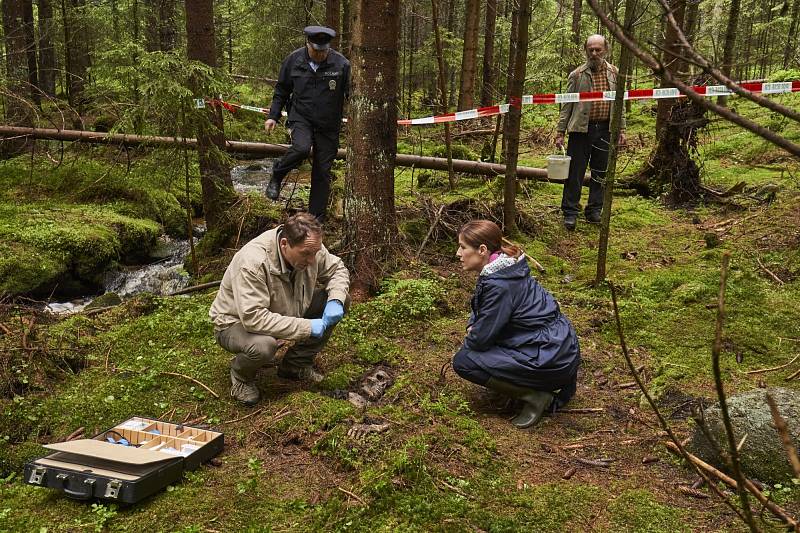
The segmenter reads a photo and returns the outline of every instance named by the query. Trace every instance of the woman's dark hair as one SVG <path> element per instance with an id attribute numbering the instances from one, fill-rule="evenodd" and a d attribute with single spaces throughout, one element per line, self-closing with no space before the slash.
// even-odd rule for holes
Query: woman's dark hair
<path id="1" fill-rule="evenodd" d="M 458 234 L 466 244 L 477 249 L 483 243 L 491 253 L 500 251 L 505 254 L 512 257 L 519 257 L 522 251 L 516 246 L 503 244 L 503 238 L 501 229 L 494 222 L 487 220 L 473 220 L 464 224 L 459 230 Z"/>
<path id="2" fill-rule="evenodd" d="M 308 213 L 298 213 L 288 218 L 282 229 L 281 236 L 287 239 L 290 246 L 294 247 L 305 241 L 309 235 L 322 236 L 322 228 L 318 220 L 312 215 Z"/>

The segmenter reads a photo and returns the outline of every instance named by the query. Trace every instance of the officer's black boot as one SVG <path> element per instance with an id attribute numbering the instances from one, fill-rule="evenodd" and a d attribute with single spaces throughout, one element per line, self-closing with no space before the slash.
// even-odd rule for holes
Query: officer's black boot
<path id="1" fill-rule="evenodd" d="M 521 429 L 529 428 L 537 423 L 542 417 L 544 412 L 552 402 L 554 397 L 553 393 L 549 392 L 541 391 L 518 386 L 511 383 L 494 378 L 490 378 L 485 385 L 486 387 L 499 392 L 523 402 L 523 407 L 519 414 L 512 419 L 512 423 L 517 427 Z"/>
<path id="2" fill-rule="evenodd" d="M 266 194 L 268 198 L 274 201 L 277 201 L 279 197 L 281 185 L 281 180 L 277 179 L 273 176 L 267 186 L 266 190 Z"/>

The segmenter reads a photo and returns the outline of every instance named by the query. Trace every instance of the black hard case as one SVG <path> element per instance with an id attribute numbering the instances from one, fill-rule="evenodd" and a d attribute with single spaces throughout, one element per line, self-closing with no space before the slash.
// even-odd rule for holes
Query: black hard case
<path id="1" fill-rule="evenodd" d="M 224 445 L 224 437 L 222 433 L 140 417 L 135 417 L 90 439 L 46 446 L 58 451 L 28 463 L 24 467 L 24 479 L 29 484 L 62 490 L 68 497 L 81 500 L 99 499 L 127 504 L 133 504 L 180 480 L 184 471 L 195 469 L 221 452 Z M 105 442 L 106 433 L 118 438 L 120 434 L 133 443 L 145 447 L 164 442 L 174 447 L 184 443 L 199 445 L 198 449 L 186 456 L 172 456 L 165 454 L 163 459 L 151 460 L 160 452 L 151 451 L 143 464 L 137 454 L 138 448 L 129 448 Z M 133 421 L 141 421 L 161 430 L 159 435 L 150 434 L 145 431 L 133 431 L 120 428 Z"/>

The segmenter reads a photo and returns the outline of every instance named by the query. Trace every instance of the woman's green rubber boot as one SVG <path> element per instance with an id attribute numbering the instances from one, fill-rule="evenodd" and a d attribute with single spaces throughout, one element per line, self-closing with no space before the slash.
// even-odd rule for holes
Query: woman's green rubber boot
<path id="1" fill-rule="evenodd" d="M 523 407 L 519 414 L 512 419 L 512 424 L 521 429 L 529 428 L 536 424 L 542 417 L 545 411 L 552 402 L 554 398 L 554 394 L 550 392 L 540 391 L 518 386 L 511 383 L 494 378 L 490 378 L 485 385 L 488 388 L 506 395 L 523 402 Z"/>

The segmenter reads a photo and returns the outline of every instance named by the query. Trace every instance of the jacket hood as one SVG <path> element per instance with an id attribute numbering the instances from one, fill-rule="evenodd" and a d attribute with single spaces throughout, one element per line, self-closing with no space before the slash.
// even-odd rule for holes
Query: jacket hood
<path id="1" fill-rule="evenodd" d="M 511 279 L 522 278 L 530 276 L 530 269 L 523 254 L 515 263 L 511 265 L 494 272 L 479 276 L 482 279 Z"/>

